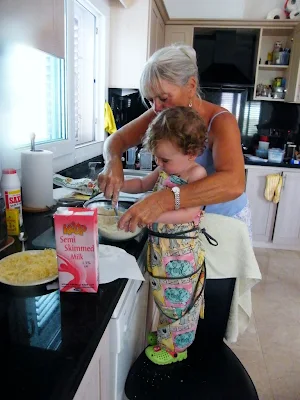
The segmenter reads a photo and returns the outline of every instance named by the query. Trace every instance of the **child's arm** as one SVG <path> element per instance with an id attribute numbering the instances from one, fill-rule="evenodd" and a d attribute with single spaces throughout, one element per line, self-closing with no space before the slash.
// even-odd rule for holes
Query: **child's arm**
<path id="1" fill-rule="evenodd" d="M 155 170 L 143 178 L 139 178 L 129 179 L 124 181 L 124 184 L 121 190 L 126 193 L 143 193 L 152 190 L 158 178 L 159 174 L 161 170 L 159 166 Z"/>
<path id="2" fill-rule="evenodd" d="M 194 207 L 190 208 L 184 208 L 177 210 L 171 211 L 161 214 L 161 215 L 156 222 L 159 222 L 167 224 L 180 224 L 185 223 L 192 222 L 199 213 L 200 207 Z M 188 182 L 190 183 L 206 177 L 207 175 L 206 170 L 202 166 L 198 165 L 191 172 Z"/>

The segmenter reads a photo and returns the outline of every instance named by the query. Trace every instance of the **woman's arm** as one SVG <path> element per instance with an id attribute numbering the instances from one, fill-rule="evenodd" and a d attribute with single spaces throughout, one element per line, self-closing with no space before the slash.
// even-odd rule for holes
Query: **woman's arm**
<path id="1" fill-rule="evenodd" d="M 151 121 L 154 119 L 155 115 L 154 111 L 150 109 L 134 120 L 128 123 L 106 139 L 104 145 L 103 156 L 106 162 L 109 162 L 115 158 L 120 159 L 125 151 L 131 147 L 140 144 Z"/>
<path id="2" fill-rule="evenodd" d="M 129 193 L 143 193 L 152 190 L 158 178 L 161 168 L 157 167 L 153 172 L 149 173 L 146 177 L 142 178 L 129 179 L 124 181 L 124 184 L 122 188 L 122 192 Z"/>
<path id="3" fill-rule="evenodd" d="M 98 184 L 100 189 L 106 198 L 111 199 L 116 203 L 122 186 L 124 181 L 123 166 L 121 161 L 121 157 L 124 151 L 131 147 L 140 143 L 147 129 L 149 124 L 155 116 L 153 109 L 147 111 L 136 119 L 130 122 L 106 139 L 104 143 L 104 151 L 103 155 L 105 160 L 105 166 L 102 172 L 98 177 Z"/>

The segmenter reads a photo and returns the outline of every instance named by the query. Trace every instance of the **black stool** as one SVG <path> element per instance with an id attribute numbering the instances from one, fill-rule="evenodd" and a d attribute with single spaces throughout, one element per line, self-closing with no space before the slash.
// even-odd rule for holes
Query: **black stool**
<path id="1" fill-rule="evenodd" d="M 205 291 L 205 319 L 199 321 L 195 342 L 188 350 L 188 356 L 187 360 L 166 366 L 159 366 L 154 364 L 142 353 L 135 362 L 129 372 L 125 386 L 125 394 L 129 400 L 164 400 L 168 399 L 179 400 L 258 400 L 258 396 L 252 380 L 239 360 L 223 340 L 225 333 L 235 282 L 235 278 L 225 279 L 207 280 Z"/>

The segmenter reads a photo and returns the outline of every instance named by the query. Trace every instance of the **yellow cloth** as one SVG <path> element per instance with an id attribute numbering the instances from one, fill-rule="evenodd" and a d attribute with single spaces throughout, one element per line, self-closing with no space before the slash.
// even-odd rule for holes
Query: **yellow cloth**
<path id="1" fill-rule="evenodd" d="M 105 102 L 105 112 L 104 119 L 105 131 L 110 134 L 111 134 L 117 131 L 117 130 L 113 113 L 111 108 L 108 102 Z"/>
<path id="2" fill-rule="evenodd" d="M 264 196 L 265 196 L 266 200 L 271 201 L 276 204 L 279 202 L 281 190 L 282 188 L 282 176 L 279 174 L 271 174 L 266 176 L 266 184 Z"/>

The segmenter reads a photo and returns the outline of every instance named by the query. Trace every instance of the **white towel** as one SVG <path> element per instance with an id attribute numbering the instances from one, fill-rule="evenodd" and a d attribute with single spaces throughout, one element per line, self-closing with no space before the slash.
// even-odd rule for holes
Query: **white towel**
<path id="1" fill-rule="evenodd" d="M 237 341 L 239 335 L 245 331 L 250 321 L 252 312 L 251 291 L 252 287 L 262 279 L 261 274 L 252 246 L 249 236 L 247 225 L 243 222 L 233 218 L 215 214 L 206 213 L 201 221 L 201 228 L 205 228 L 207 232 L 218 241 L 218 246 L 211 246 L 203 236 L 203 246 L 206 252 L 207 279 L 236 278 L 236 280 L 229 317 L 226 330 L 225 339 L 232 343 Z"/>

